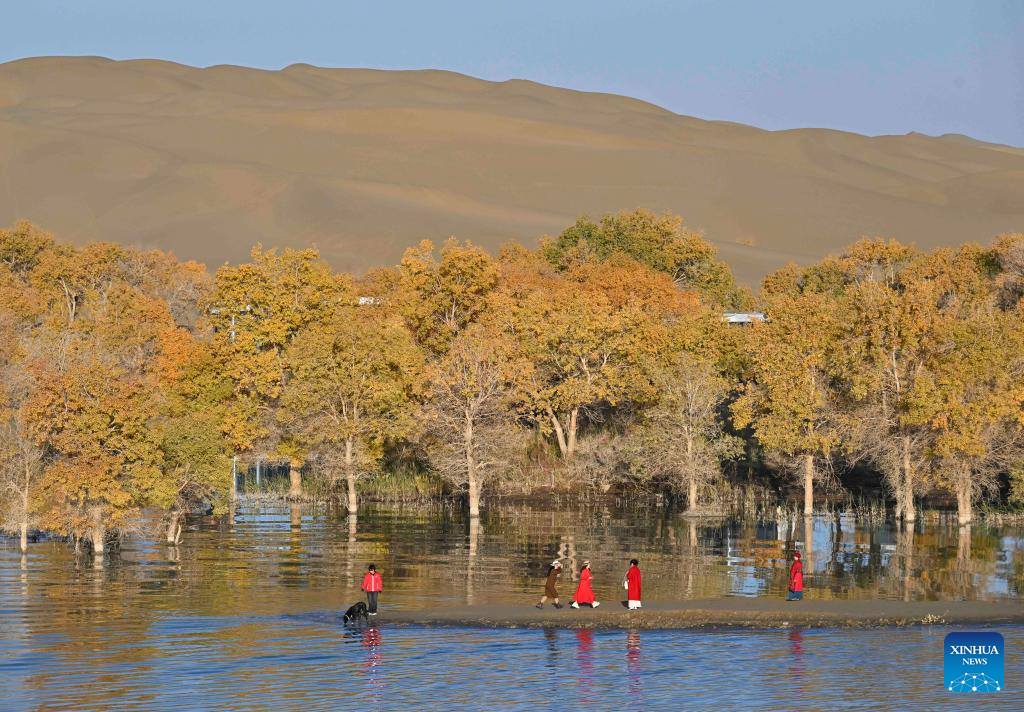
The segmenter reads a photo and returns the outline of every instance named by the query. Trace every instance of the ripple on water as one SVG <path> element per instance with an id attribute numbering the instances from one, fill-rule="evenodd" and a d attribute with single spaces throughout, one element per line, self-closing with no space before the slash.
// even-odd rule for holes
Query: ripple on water
<path id="1" fill-rule="evenodd" d="M 573 571 L 584 557 L 594 561 L 596 593 L 610 601 L 621 594 L 622 563 L 631 555 L 642 559 L 647 597 L 658 599 L 730 595 L 781 596 L 791 549 L 804 550 L 811 595 L 844 598 L 1017 598 L 1021 589 L 1021 530 L 1012 528 L 962 530 L 930 522 L 907 535 L 882 524 L 822 516 L 807 528 L 801 522 L 696 521 L 645 511 L 539 511 L 528 508 L 494 509 L 474 528 L 452 513 L 372 509 L 355 521 L 322 508 L 265 507 L 239 510 L 233 524 L 212 519 L 193 520 L 183 544 L 171 548 L 132 538 L 98 570 L 58 541 L 39 542 L 25 559 L 0 542 L 0 709 L 44 708 L 182 710 L 209 709 L 451 709 L 860 708 L 916 705 L 931 710 L 951 701 L 942 684 L 942 639 L 948 629 L 729 631 L 500 630 L 387 626 L 386 609 L 532 600 L 540 594 L 544 565 L 557 555 L 568 563 L 561 589 L 571 594 Z M 385 570 L 385 610 L 378 628 L 344 630 L 340 613 L 359 595 L 358 579 L 370 560 Z M 971 697 L 971 704 L 1024 709 L 1024 701 L 1011 678 L 1005 694 Z M 1024 627 L 1003 627 L 1008 646 L 1007 671 L 1017 669 L 1016 642 Z"/>

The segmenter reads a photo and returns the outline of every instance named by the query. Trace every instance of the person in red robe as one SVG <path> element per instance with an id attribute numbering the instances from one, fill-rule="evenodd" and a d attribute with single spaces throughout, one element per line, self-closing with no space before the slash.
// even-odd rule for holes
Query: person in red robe
<path id="1" fill-rule="evenodd" d="M 624 585 L 627 591 L 627 607 L 632 610 L 641 608 L 641 589 L 642 577 L 637 559 L 631 559 L 630 566 L 625 578 Z"/>
<path id="2" fill-rule="evenodd" d="M 579 609 L 582 606 L 588 606 L 592 608 L 598 607 L 600 603 L 595 601 L 595 597 L 591 585 L 592 574 L 590 561 L 585 559 L 580 574 L 580 579 L 571 607 Z"/>
<path id="3" fill-rule="evenodd" d="M 790 568 L 787 601 L 795 601 L 803 599 L 803 576 L 801 556 L 800 552 L 794 552 L 794 560 Z"/>

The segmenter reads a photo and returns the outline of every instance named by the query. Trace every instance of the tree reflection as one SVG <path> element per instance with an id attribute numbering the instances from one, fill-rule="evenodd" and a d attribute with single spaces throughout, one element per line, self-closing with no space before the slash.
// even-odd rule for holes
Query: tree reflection
<path id="1" fill-rule="evenodd" d="M 475 602 L 474 591 L 476 562 L 481 525 L 480 518 L 476 517 L 470 517 L 468 523 L 468 558 L 466 576 L 466 603 L 470 605 Z"/>

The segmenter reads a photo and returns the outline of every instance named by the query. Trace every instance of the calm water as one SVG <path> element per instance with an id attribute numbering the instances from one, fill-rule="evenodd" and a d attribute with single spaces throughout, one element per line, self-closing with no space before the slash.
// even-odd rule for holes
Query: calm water
<path id="1" fill-rule="evenodd" d="M 126 540 L 121 551 L 99 570 L 58 542 L 38 542 L 23 560 L 10 540 L 0 541 L 0 709 L 376 709 L 445 707 L 450 709 L 545 708 L 645 709 L 690 707 L 759 708 L 896 706 L 932 709 L 959 700 L 942 689 L 942 639 L 950 628 L 736 632 L 435 629 L 387 625 L 386 609 L 501 601 L 528 605 L 540 593 L 544 564 L 555 556 L 593 560 L 598 597 L 618 597 L 624 560 L 637 555 L 645 571 L 645 596 L 652 599 L 730 595 L 782 595 L 787 550 L 805 550 L 810 592 L 815 597 L 970 598 L 1019 597 L 1022 583 L 1021 530 L 975 527 L 967 536 L 935 520 L 908 533 L 829 514 L 805 529 L 802 521 L 696 522 L 654 511 L 495 509 L 475 528 L 447 510 L 371 510 L 355 520 L 322 508 L 248 507 L 227 518 L 192 521 L 180 547 L 159 546 L 141 533 Z M 368 561 L 375 561 L 385 573 L 385 609 L 375 629 L 345 632 L 339 613 L 358 597 L 358 578 Z M 1007 691 L 969 702 L 1024 709 L 1024 680 L 1015 679 L 1024 627 L 1005 626 Z"/>

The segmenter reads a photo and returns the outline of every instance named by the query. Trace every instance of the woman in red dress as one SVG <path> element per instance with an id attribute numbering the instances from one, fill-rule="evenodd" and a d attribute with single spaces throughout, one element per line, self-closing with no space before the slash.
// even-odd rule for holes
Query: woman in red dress
<path id="1" fill-rule="evenodd" d="M 803 575 L 801 557 L 800 552 L 795 552 L 793 564 L 791 566 L 789 574 L 789 581 L 787 601 L 803 600 Z"/>
<path id="2" fill-rule="evenodd" d="M 580 579 L 571 607 L 579 609 L 582 606 L 588 606 L 592 608 L 598 607 L 600 603 L 595 601 L 595 597 L 591 585 L 592 574 L 589 560 L 584 560 L 580 575 Z"/>
<path id="3" fill-rule="evenodd" d="M 626 575 L 624 584 L 627 591 L 627 607 L 632 610 L 641 608 L 641 592 L 642 578 L 637 559 L 631 559 L 630 563 L 630 567 Z"/>

